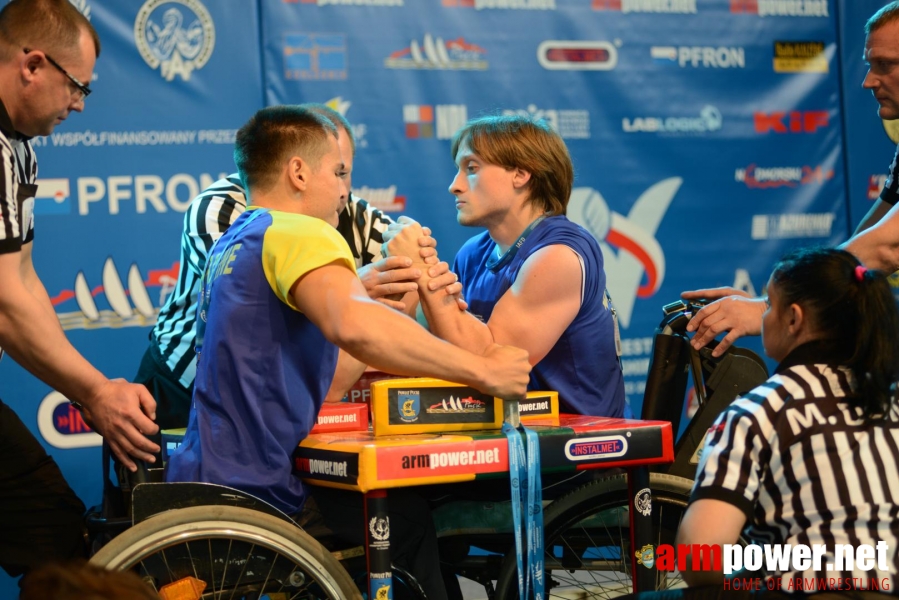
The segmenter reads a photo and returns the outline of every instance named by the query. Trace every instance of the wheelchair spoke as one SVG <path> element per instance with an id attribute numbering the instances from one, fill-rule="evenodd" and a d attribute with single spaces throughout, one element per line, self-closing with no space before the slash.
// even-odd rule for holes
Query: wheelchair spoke
<path id="1" fill-rule="evenodd" d="M 280 555 L 276 555 L 270 566 L 269 570 L 267 574 L 257 597 L 257 600 L 261 600 L 264 594 L 270 578 L 274 570 L 275 565 Z"/>

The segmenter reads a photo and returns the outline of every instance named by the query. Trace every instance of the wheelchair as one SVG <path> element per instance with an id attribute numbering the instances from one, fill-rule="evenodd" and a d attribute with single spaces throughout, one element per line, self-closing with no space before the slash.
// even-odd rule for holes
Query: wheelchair
<path id="1" fill-rule="evenodd" d="M 679 301 L 663 306 L 663 318 L 655 333 L 641 419 L 669 421 L 675 434 L 679 431 L 689 386 L 699 405 L 676 444 L 674 463 L 651 467 L 650 486 L 652 497 L 653 545 L 673 544 L 679 524 L 687 507 L 705 434 L 716 418 L 738 395 L 748 392 L 769 378 L 766 365 L 758 355 L 748 350 L 732 346 L 720 358 L 711 355 L 717 341 L 696 352 L 690 345 L 685 326 L 702 304 Z M 583 485 L 544 506 L 544 531 L 546 599 L 594 599 L 615 597 L 633 592 L 632 555 L 629 509 L 631 497 L 625 474 L 608 474 Z M 453 566 L 455 572 L 484 584 L 489 600 L 512 600 L 518 597 L 516 559 L 509 537 L 482 529 L 471 532 L 456 530 L 440 538 L 441 547 L 464 544 L 469 536 L 476 546 L 493 551 L 485 556 L 465 556 Z M 685 586 L 679 574 L 658 571 L 655 589 L 660 590 Z"/>
<path id="2" fill-rule="evenodd" d="M 157 589 L 165 585 L 199 581 L 207 583 L 202 598 L 338 599 L 362 597 L 348 570 L 365 573 L 360 548 L 334 552 L 273 507 L 237 490 L 206 484 L 147 484 L 135 486 L 132 499 L 133 528 L 129 519 L 116 523 L 95 515 L 87 524 L 96 537 L 125 528 L 94 555 L 90 562 L 112 569 L 132 569 Z M 711 347 L 697 352 L 690 347 L 685 325 L 700 306 L 678 301 L 663 308 L 664 320 L 656 330 L 641 419 L 671 421 L 674 432 L 678 432 L 689 383 L 700 405 L 675 446 L 675 462 L 655 468 L 650 477 L 653 506 L 654 546 L 672 542 L 688 502 L 704 434 L 720 412 L 735 398 L 768 378 L 764 362 L 751 351 L 733 347 L 720 357 L 711 357 Z M 544 505 L 544 522 L 547 598 L 608 598 L 632 592 L 630 516 L 630 495 L 624 474 L 602 476 Z M 441 556 L 450 572 L 483 583 L 489 600 L 517 598 L 517 569 L 511 531 L 505 529 L 512 518 L 507 502 L 491 503 L 497 517 L 488 527 L 438 529 Z M 425 598 L 413 577 L 395 569 L 397 598 Z M 658 572 L 655 589 L 666 589 L 683 585 L 676 574 Z M 472 507 L 451 502 L 435 510 L 435 521 L 444 518 Z M 471 554 L 470 547 L 485 549 L 483 555 Z"/>

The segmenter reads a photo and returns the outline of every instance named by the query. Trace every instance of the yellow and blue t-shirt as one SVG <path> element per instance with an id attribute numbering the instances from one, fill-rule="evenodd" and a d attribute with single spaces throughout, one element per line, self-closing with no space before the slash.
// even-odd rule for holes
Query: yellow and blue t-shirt
<path id="1" fill-rule="evenodd" d="M 197 321 L 198 366 L 188 427 L 182 444 L 171 457 L 167 471 L 167 481 L 199 481 L 231 486 L 257 496 L 285 512 L 298 512 L 305 499 L 302 482 L 291 474 L 293 450 L 309 433 L 334 374 L 338 350 L 304 314 L 298 311 L 289 292 L 296 281 L 315 269 L 336 262 L 355 272 L 354 260 L 346 241 L 327 222 L 311 217 L 254 207 L 239 217 L 212 249 L 202 282 Z"/>

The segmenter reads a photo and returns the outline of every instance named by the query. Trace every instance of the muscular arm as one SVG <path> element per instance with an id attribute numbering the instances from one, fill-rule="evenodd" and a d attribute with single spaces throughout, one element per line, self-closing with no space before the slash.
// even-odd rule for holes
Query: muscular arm
<path id="1" fill-rule="evenodd" d="M 484 324 L 469 313 L 459 311 L 456 301 L 441 289 L 434 290 L 429 286 L 430 274 L 424 272 L 419 288 L 423 311 L 433 332 L 440 337 L 476 353 L 493 343 L 516 346 L 528 350 L 530 363 L 534 365 L 544 358 L 576 316 L 580 306 L 583 275 L 578 257 L 569 247 L 552 244 L 537 251 L 525 261 L 514 283 L 498 301 L 488 322 Z M 523 323 L 539 324 L 539 326 L 523 327 Z"/>
<path id="2" fill-rule="evenodd" d="M 30 242 L 22 252 L 0 254 L 0 345 L 24 368 L 68 398 L 83 404 L 88 422 L 109 441 L 111 448 L 127 467 L 135 468 L 129 456 L 152 461 L 152 453 L 158 451 L 158 447 L 141 434 L 154 434 L 159 429 L 151 419 L 155 417 L 155 402 L 144 387 L 120 381 L 110 381 L 82 357 L 68 341 L 57 319 L 46 291 L 33 269 Z"/>
<path id="3" fill-rule="evenodd" d="M 899 205 L 891 207 L 879 199 L 850 239 L 839 247 L 848 251 L 857 257 L 868 268 L 882 270 L 889 273 L 899 270 Z M 872 215 L 885 210 L 875 225 L 869 226 L 873 219 Z"/>
<path id="4" fill-rule="evenodd" d="M 293 285 L 291 294 L 298 308 L 321 329 L 326 338 L 362 362 L 383 371 L 412 376 L 431 376 L 469 385 L 499 397 L 520 397 L 525 393 L 530 369 L 526 354 L 519 349 L 494 345 L 486 348 L 483 356 L 478 356 L 436 338 L 411 319 L 369 298 L 359 279 L 346 267 L 333 263 L 309 272 Z"/>
<path id="5" fill-rule="evenodd" d="M 734 505 L 719 500 L 709 499 L 700 499 L 690 504 L 679 527 L 676 540 L 676 544 L 715 544 L 720 545 L 736 543 L 746 520 L 744 513 Z M 684 579 L 690 586 L 709 585 L 720 585 L 724 579 L 724 571 L 694 571 L 687 565 L 679 565 Z"/>

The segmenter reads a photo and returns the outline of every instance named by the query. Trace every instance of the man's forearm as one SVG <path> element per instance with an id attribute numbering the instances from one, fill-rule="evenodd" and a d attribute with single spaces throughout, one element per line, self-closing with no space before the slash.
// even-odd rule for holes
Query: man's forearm
<path id="1" fill-rule="evenodd" d="M 14 360 L 34 375 L 70 399 L 82 402 L 88 402 L 96 389 L 106 382 L 106 378 L 83 358 L 68 341 L 52 309 L 48 310 L 49 299 L 45 300 L 28 292 L 21 284 L 7 284 L 0 298 L 0 344 Z"/>

